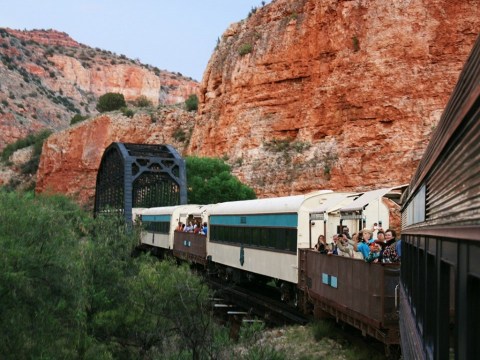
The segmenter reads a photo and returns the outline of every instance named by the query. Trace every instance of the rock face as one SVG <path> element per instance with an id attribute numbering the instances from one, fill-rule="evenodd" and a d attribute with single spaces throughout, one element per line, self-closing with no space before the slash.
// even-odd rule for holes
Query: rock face
<path id="1" fill-rule="evenodd" d="M 408 182 L 437 123 L 480 29 L 480 2 L 476 0 L 402 0 L 391 2 L 380 0 L 339 1 L 335 0 L 277 0 L 253 13 L 248 19 L 233 25 L 225 32 L 205 71 L 200 90 L 200 108 L 195 120 L 191 115 L 167 109 L 155 116 L 156 122 L 147 113 L 130 119 L 117 114 L 100 116 L 51 136 L 44 145 L 36 190 L 67 193 L 92 206 L 96 175 L 104 149 L 113 141 L 172 144 L 180 153 L 227 158 L 240 179 L 255 189 L 259 197 L 286 195 L 324 189 L 361 191 Z M 106 68 L 106 62 L 91 65 L 88 70 L 74 59 L 57 54 L 49 58 L 66 79 L 77 79 L 77 87 L 95 92 L 95 84 L 111 89 L 132 84 L 132 89 L 143 89 L 144 83 L 157 81 L 139 70 Z M 58 86 L 75 99 L 77 88 L 68 89 L 67 83 Z M 43 71 L 32 66 L 31 71 Z"/>
<path id="2" fill-rule="evenodd" d="M 73 197 L 83 204 L 92 207 L 95 193 L 96 176 L 104 150 L 113 142 L 157 144 L 171 144 L 181 153 L 188 142 L 188 138 L 194 123 L 194 115 L 183 110 L 172 108 L 165 108 L 154 114 L 136 114 L 132 119 L 118 114 L 102 115 L 54 134 L 48 138 L 43 147 L 37 178 L 36 192 L 43 192 L 62 193 Z"/>
<path id="3" fill-rule="evenodd" d="M 408 182 L 437 123 L 480 29 L 480 2 L 476 0 L 406 0 L 391 2 L 375 0 L 340 1 L 334 0 L 277 0 L 257 11 L 246 20 L 232 25 L 223 35 L 206 69 L 201 86 L 199 114 L 188 152 L 199 155 L 229 157 L 237 175 L 261 196 L 286 195 L 325 188 L 347 190 L 364 190 Z"/>
<path id="4" fill-rule="evenodd" d="M 127 101 L 133 102 L 141 96 L 151 101 L 154 106 L 181 103 L 198 90 L 198 83 L 179 74 L 161 70 L 104 50 L 90 48 L 71 39 L 67 34 L 52 30 L 42 30 L 22 31 L 0 28 L 0 151 L 9 143 L 13 142 L 41 129 L 48 128 L 56 131 L 66 128 L 76 112 L 86 116 L 95 116 L 99 113 L 95 109 L 98 97 L 108 92 L 122 93 Z"/>

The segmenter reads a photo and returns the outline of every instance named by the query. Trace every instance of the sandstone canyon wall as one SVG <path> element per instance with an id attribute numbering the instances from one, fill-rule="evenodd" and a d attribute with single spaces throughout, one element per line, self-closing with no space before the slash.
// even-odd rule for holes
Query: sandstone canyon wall
<path id="1" fill-rule="evenodd" d="M 111 113 L 94 118 L 52 135 L 44 144 L 37 177 L 36 192 L 61 193 L 71 196 L 88 207 L 93 207 L 97 172 L 105 149 L 113 142 L 159 144 L 172 144 L 181 154 L 188 142 L 188 137 L 194 125 L 194 115 L 183 110 L 172 108 L 163 108 L 153 115 L 148 113 L 136 114 L 132 119 L 119 114 Z"/>
<path id="2" fill-rule="evenodd" d="M 192 154 L 225 157 L 234 165 L 236 174 L 261 196 L 295 194 L 323 188 L 349 190 L 361 190 L 408 183 L 446 104 L 480 29 L 480 2 L 476 0 L 401 0 L 397 1 L 369 0 L 342 1 L 332 0 L 277 0 L 257 11 L 245 20 L 230 26 L 223 35 L 205 71 L 200 91 L 200 109 L 189 150 Z"/>
<path id="3" fill-rule="evenodd" d="M 22 31 L 0 28 L 0 151 L 8 144 L 47 127 L 55 131 L 66 128 L 76 113 L 91 117 L 99 115 L 95 108 L 99 97 L 108 92 L 122 93 L 127 101 L 134 101 L 141 96 L 147 97 L 154 105 L 165 105 L 182 103 L 192 94 L 197 92 L 198 82 L 177 73 L 162 70 L 105 50 L 89 47 L 77 42 L 64 33 L 53 30 L 40 30 Z"/>
<path id="4" fill-rule="evenodd" d="M 334 0 L 277 0 L 257 11 L 247 19 L 230 26 L 223 35 L 205 71 L 200 90 L 200 107 L 196 117 L 166 108 L 154 124 L 149 115 L 137 115 L 132 119 L 113 114 L 97 117 L 56 134 L 45 143 L 38 175 L 37 192 L 52 191 L 74 195 L 85 204 L 92 206 L 96 174 L 104 149 L 113 141 L 172 144 L 182 154 L 227 158 L 239 178 L 255 189 L 259 197 L 294 194 L 323 189 L 360 191 L 408 182 L 439 119 L 480 28 L 479 0 L 409 0 L 390 2 L 379 0 L 340 1 Z M 184 134 L 192 134 L 190 141 L 174 135 L 178 129 Z"/>

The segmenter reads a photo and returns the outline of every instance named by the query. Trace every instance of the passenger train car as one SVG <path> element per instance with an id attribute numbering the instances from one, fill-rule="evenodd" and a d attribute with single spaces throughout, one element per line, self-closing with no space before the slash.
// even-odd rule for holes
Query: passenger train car
<path id="1" fill-rule="evenodd" d="M 402 220 L 402 244 L 400 325 L 403 355 L 405 359 L 480 359 L 480 131 L 480 41 L 479 37 L 461 75 L 409 187 L 403 199 Z"/>
<path id="2" fill-rule="evenodd" d="M 324 235 L 331 242 L 332 236 L 341 231 L 342 225 L 349 225 L 349 219 L 342 219 L 344 209 L 348 209 L 348 215 L 355 214 L 356 218 L 350 225 L 355 229 L 368 223 L 372 225 L 380 219 L 384 220 L 385 226 L 389 225 L 390 210 L 384 203 L 383 196 L 391 193 L 393 189 L 389 188 L 362 193 L 340 193 L 324 190 L 304 195 L 221 203 L 202 206 L 198 205 L 187 205 L 139 210 L 144 227 L 142 235 L 142 246 L 151 248 L 156 254 L 172 253 L 177 258 L 187 260 L 200 265 L 207 265 L 222 278 L 238 281 L 253 280 L 266 282 L 273 278 L 281 290 L 281 296 L 284 300 L 296 298 L 298 278 L 298 250 L 304 248 L 313 248 L 319 235 Z M 179 222 L 187 223 L 196 220 L 208 223 L 208 236 L 174 231 Z"/>

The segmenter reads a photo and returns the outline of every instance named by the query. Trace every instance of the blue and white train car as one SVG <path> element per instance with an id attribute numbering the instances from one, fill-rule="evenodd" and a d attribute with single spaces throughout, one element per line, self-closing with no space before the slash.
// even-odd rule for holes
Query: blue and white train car
<path id="1" fill-rule="evenodd" d="M 209 240 L 207 250 L 209 260 L 216 264 L 221 264 L 232 272 L 239 270 L 249 273 L 275 279 L 292 284 L 296 284 L 298 280 L 297 271 L 298 267 L 297 248 L 311 248 L 312 242 L 310 224 L 310 214 L 330 199 L 335 197 L 339 200 L 344 199 L 328 189 L 303 195 L 242 201 L 229 202 L 212 205 L 208 210 L 209 220 Z"/>
<path id="2" fill-rule="evenodd" d="M 189 220 L 193 220 L 197 216 L 201 216 L 202 210 L 201 212 L 202 206 L 198 205 L 177 205 L 179 206 L 160 207 L 141 210 L 141 220 L 144 227 L 141 237 L 141 241 L 142 245 L 169 250 L 173 249 L 174 233 L 179 222 L 187 224 Z"/>

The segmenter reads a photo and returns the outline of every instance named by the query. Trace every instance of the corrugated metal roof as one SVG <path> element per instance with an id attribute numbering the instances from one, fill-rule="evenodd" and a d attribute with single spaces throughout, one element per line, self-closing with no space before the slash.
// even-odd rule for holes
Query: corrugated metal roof
<path id="1" fill-rule="evenodd" d="M 342 193 L 338 194 L 333 194 L 323 203 L 318 207 L 310 211 L 311 214 L 325 213 L 325 212 L 329 213 L 339 209 L 341 205 L 342 202 L 349 197 L 356 195 L 354 194 L 349 194 Z"/>
<path id="2" fill-rule="evenodd" d="M 341 212 L 347 212 L 358 211 L 363 210 L 364 207 L 370 203 L 377 200 L 382 197 L 393 189 L 393 186 L 388 188 L 384 188 L 370 191 L 364 193 L 359 197 L 350 203 L 340 209 Z"/>

